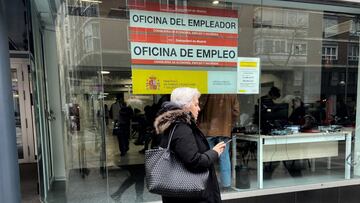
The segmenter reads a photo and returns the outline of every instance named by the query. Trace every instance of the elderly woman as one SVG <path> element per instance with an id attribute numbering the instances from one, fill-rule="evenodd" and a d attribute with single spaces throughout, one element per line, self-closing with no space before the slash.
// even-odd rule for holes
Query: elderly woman
<path id="1" fill-rule="evenodd" d="M 214 165 L 220 155 L 224 151 L 226 143 L 222 142 L 210 149 L 209 145 L 205 137 L 196 124 L 196 120 L 200 110 L 198 101 L 200 94 L 197 89 L 183 87 L 185 88 L 178 88 L 173 90 L 171 96 L 171 102 L 165 102 L 162 106 L 154 123 L 157 133 L 162 135 L 160 146 L 166 149 L 168 141 L 169 134 L 173 127 L 177 124 L 171 142 L 170 148 L 184 165 L 193 171 L 200 171 L 209 170 L 209 177 L 207 187 L 203 195 L 197 198 L 182 198 L 162 197 L 163 203 L 177 203 L 175 202 L 189 203 L 193 202 L 214 203 L 221 202 L 220 193 L 216 175 Z"/>

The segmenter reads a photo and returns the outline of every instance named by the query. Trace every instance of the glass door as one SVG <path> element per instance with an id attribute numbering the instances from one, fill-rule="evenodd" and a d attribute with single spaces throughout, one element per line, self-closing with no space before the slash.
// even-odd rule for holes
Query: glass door
<path id="1" fill-rule="evenodd" d="M 14 107 L 14 112 L 16 127 L 16 135 L 18 154 L 19 163 L 24 163 L 35 162 L 35 143 L 32 123 L 32 112 L 30 95 L 31 95 L 29 84 L 28 69 L 28 64 L 26 59 L 12 59 L 11 62 L 12 86 L 13 97 Z"/>

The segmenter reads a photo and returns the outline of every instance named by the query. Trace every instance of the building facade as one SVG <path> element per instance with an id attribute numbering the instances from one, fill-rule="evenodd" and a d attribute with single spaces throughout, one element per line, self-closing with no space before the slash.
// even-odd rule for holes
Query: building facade
<path id="1" fill-rule="evenodd" d="M 27 53 L 11 52 L 10 59 L 12 77 L 16 132 L 17 140 L 19 162 L 37 162 L 39 178 L 39 196 L 43 202 L 161 202 L 161 196 L 147 192 L 145 178 L 143 150 L 156 146 L 155 138 L 151 129 L 151 119 L 173 88 L 187 86 L 198 88 L 203 95 L 235 95 L 240 104 L 240 113 L 230 128 L 233 141 L 229 147 L 231 171 L 227 174 L 231 179 L 231 187 L 223 190 L 221 194 L 224 202 L 267 202 L 271 200 L 283 202 L 356 202 L 360 181 L 359 113 L 358 88 L 360 4 L 349 1 L 314 1 L 240 0 L 222 1 L 194 0 L 63 0 L 40 1 L 30 0 L 26 7 L 31 28 L 28 32 L 30 43 Z M 114 106 L 121 97 L 133 111 L 128 137 L 129 148 L 126 154 L 120 154 L 119 147 L 120 135 L 114 134 Z M 274 88 L 278 95 L 271 98 Z M 14 157 L 8 161 L 14 165 Z M 219 177 L 220 186 L 224 181 Z M 233 109 L 221 109 L 225 112 Z M 16 173 L 11 176 L 16 180 Z"/>

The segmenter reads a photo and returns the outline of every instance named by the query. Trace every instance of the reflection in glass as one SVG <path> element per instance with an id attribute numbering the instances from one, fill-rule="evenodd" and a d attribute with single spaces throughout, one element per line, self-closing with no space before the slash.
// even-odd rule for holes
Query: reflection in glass
<path id="1" fill-rule="evenodd" d="M 300 179 L 305 184 L 327 181 L 343 180 L 350 177 L 349 165 L 346 161 L 347 153 L 346 149 L 351 149 L 351 145 L 345 143 L 349 138 L 355 124 L 355 118 L 356 90 L 357 78 L 350 75 L 357 75 L 359 37 L 350 34 L 351 29 L 339 29 L 358 22 L 355 16 L 336 13 L 323 13 L 303 10 L 262 6 L 254 9 L 257 17 L 254 23 L 254 55 L 261 58 L 262 65 L 261 80 L 262 92 L 255 108 L 254 123 L 258 124 L 265 143 L 267 140 L 274 143 L 263 146 L 263 172 L 257 172 L 263 174 L 263 187 L 278 187 L 298 184 L 292 180 Z M 305 135 L 312 136 L 317 139 L 325 134 L 329 140 L 334 135 L 341 136 L 341 140 L 332 142 L 310 142 L 305 144 L 300 140 L 305 140 Z M 274 86 L 279 89 L 280 96 L 274 98 L 269 94 Z M 291 139 L 297 136 L 301 142 L 296 144 Z M 315 151 L 320 148 L 324 148 L 321 153 Z M 259 165 L 252 165 L 260 171 Z M 288 19 L 285 23 L 280 19 Z M 250 159 L 249 166 L 254 163 Z M 271 100 L 264 100 L 265 96 Z M 280 139 L 285 139 L 284 144 Z"/>
<path id="2" fill-rule="evenodd" d="M 261 59 L 261 93 L 257 95 L 239 95 L 240 105 L 240 121 L 236 126 L 244 129 L 243 135 L 253 136 L 253 140 L 238 139 L 233 146 L 236 155 L 233 160 L 233 169 L 236 173 L 232 180 L 245 178 L 240 191 L 258 189 L 259 171 L 263 166 L 264 188 L 299 185 L 299 179 L 305 184 L 344 179 L 345 157 L 344 150 L 346 146 L 343 140 L 331 145 L 336 152 L 330 156 L 308 157 L 309 151 L 295 152 L 299 143 L 279 144 L 277 138 L 285 137 L 291 139 L 295 133 L 325 133 L 339 128 L 324 128 L 330 125 L 340 125 L 344 131 L 348 126 L 350 131 L 355 122 L 355 112 L 359 47 L 355 28 L 358 23 L 354 16 L 335 13 L 317 12 L 300 8 L 294 9 L 244 4 L 228 3 L 229 8 L 238 9 L 239 17 L 238 57 L 256 57 Z M 64 136 L 66 147 L 67 197 L 69 201 L 119 201 L 130 202 L 146 200 L 151 201 L 159 200 L 159 196 L 149 193 L 144 187 L 144 148 L 150 148 L 152 135 L 149 129 L 143 131 L 142 118 L 147 117 L 145 109 L 158 108 L 160 95 L 132 95 L 129 20 L 129 9 L 125 1 L 104 1 L 100 4 L 83 1 L 66 1 L 57 19 L 57 36 L 59 52 L 62 98 L 66 132 Z M 126 105 L 130 106 L 135 113 L 130 123 L 129 150 L 121 156 L 118 135 L 113 133 L 115 120 L 112 113 L 117 94 L 123 94 Z M 274 144 L 264 148 L 264 164 L 258 167 L 258 139 L 261 134 L 272 135 Z M 183 1 L 191 6 L 214 7 L 207 1 Z M 339 24 L 346 22 L 351 25 L 350 30 L 340 33 Z M 268 94 L 274 86 L 280 91 L 277 97 L 272 97 Z M 167 8 L 176 6 L 160 5 Z M 167 37 L 166 32 L 159 37 Z M 311 146 L 303 143 L 302 147 Z M 145 139 L 140 139 L 143 133 Z M 313 149 L 319 147 L 313 144 Z M 181 68 L 174 65 L 174 69 Z M 213 69 L 217 67 L 203 67 Z"/>
<path id="3" fill-rule="evenodd" d="M 15 119 L 16 131 L 16 139 L 18 154 L 18 159 L 24 159 L 24 154 L 23 143 L 22 139 L 23 139 L 22 135 L 21 122 L 21 118 L 19 95 L 18 82 L 16 70 L 13 70 L 12 73 L 12 90 L 13 94 L 14 110 Z"/>

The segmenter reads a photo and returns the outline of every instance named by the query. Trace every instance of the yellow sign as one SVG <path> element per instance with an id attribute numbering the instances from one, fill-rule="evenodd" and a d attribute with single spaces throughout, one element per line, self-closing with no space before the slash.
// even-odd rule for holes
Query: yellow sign
<path id="1" fill-rule="evenodd" d="M 202 71 L 180 70 L 162 70 L 140 69 L 132 68 L 132 78 L 133 94 L 171 94 L 172 90 L 178 87 L 189 87 L 196 88 L 202 93 L 207 93 L 208 90 L 207 85 L 207 71 Z"/>
<path id="2" fill-rule="evenodd" d="M 242 67 L 250 68 L 253 67 L 253 68 L 257 68 L 257 62 L 250 62 L 246 61 L 243 61 L 239 62 L 240 69 Z"/>
<path id="3" fill-rule="evenodd" d="M 260 74 L 260 58 L 248 57 L 238 57 L 237 79 L 237 93 L 244 94 L 259 94 Z"/>

